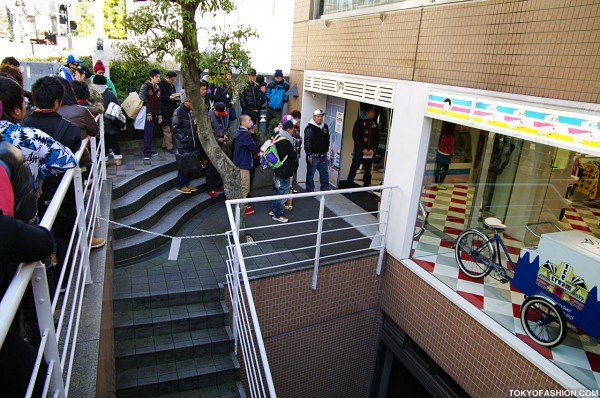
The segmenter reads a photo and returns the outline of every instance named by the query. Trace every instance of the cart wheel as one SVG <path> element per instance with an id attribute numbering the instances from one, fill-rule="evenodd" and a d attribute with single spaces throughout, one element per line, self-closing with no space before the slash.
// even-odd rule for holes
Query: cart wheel
<path id="1" fill-rule="evenodd" d="M 567 331 L 567 322 L 560 308 L 550 300 L 541 296 L 529 296 L 523 303 L 521 307 L 521 323 L 527 335 L 537 343 L 543 346 L 551 348 L 560 345 L 566 337 Z"/>
<path id="2" fill-rule="evenodd" d="M 455 249 L 455 258 L 460 269 L 467 275 L 472 278 L 478 279 L 486 276 L 490 273 L 491 269 L 489 264 L 493 262 L 495 257 L 493 247 L 488 238 L 485 234 L 475 229 L 464 231 L 457 239 Z"/>

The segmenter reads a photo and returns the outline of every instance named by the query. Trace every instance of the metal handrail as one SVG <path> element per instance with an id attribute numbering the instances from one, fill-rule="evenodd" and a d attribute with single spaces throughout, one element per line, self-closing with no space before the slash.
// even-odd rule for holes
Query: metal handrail
<path id="1" fill-rule="evenodd" d="M 229 258 L 226 262 L 229 271 L 227 278 L 232 308 L 233 321 L 232 328 L 235 341 L 235 349 L 237 354 L 238 343 L 241 348 L 250 392 L 250 396 L 268 397 L 275 398 L 276 394 L 265 347 L 248 276 L 249 272 L 271 269 L 289 265 L 289 262 L 250 271 L 246 269 L 242 248 L 249 244 L 240 244 L 240 233 L 265 227 L 240 228 L 240 204 L 284 200 L 291 197 L 295 199 L 311 197 L 319 198 L 319 218 L 312 220 L 304 220 L 288 224 L 298 224 L 317 221 L 318 225 L 317 231 L 293 236 L 316 236 L 316 244 L 296 249 L 289 249 L 285 252 L 300 250 L 315 249 L 315 257 L 294 262 L 292 264 L 310 261 L 314 263 L 313 279 L 310 287 L 315 290 L 320 260 L 346 254 L 352 254 L 367 250 L 379 249 L 379 255 L 376 272 L 380 274 L 384 251 L 384 244 L 393 190 L 398 186 L 383 186 L 294 194 L 227 200 L 226 206 L 231 228 L 228 238 L 230 243 L 227 249 Z M 389 195 L 386 209 L 375 212 L 361 213 L 359 215 L 378 213 L 385 216 L 385 220 L 381 219 L 376 223 L 366 223 L 361 226 L 378 226 L 377 232 L 371 237 L 367 236 L 345 239 L 341 242 L 333 242 L 321 243 L 320 236 L 337 230 L 323 230 L 323 221 L 354 216 L 359 214 L 344 216 L 324 217 L 326 196 L 367 191 L 372 190 L 388 191 Z M 377 237 L 379 243 L 368 248 L 348 251 L 321 256 L 320 247 L 371 238 L 373 243 Z M 252 245 L 293 238 L 287 236 L 251 242 Z M 278 254 L 282 254 L 281 250 L 270 253 L 245 257 L 247 259 Z M 283 226 L 282 224 L 268 225 L 269 229 Z M 268 389 L 268 396 L 263 388 L 265 383 Z M 254 346 L 258 346 L 258 356 Z M 341 227 L 344 231 L 350 227 Z M 244 285 L 242 290 L 240 283 Z"/>
<path id="2" fill-rule="evenodd" d="M 59 301 L 60 287 L 59 283 L 54 299 L 49 296 L 45 266 L 39 262 L 26 264 L 20 264 L 0 304 L 0 347 L 4 344 L 8 331 L 28 285 L 32 283 L 38 321 L 42 339 L 26 395 L 27 398 L 32 395 L 41 361 L 45 360 L 48 366 L 43 387 L 43 396 L 50 395 L 63 398 L 68 395 L 71 373 L 75 357 L 75 349 L 84 294 L 86 284 L 91 283 L 89 263 L 90 238 L 93 234 L 97 214 L 99 210 L 99 198 L 106 176 L 106 170 L 104 152 L 104 130 L 103 115 L 97 115 L 96 120 L 99 126 L 99 142 L 93 137 L 84 139 L 75 155 L 78 164 L 86 148 L 90 144 L 93 162 L 90 166 L 90 177 L 84 182 L 81 177 L 81 169 L 77 167 L 68 170 L 62 175 L 62 179 L 39 225 L 51 231 L 61 205 L 72 183 L 75 187 L 76 209 L 76 218 L 59 282 L 60 284 L 67 276 L 68 284 L 65 294 L 57 328 L 55 328 L 53 315 Z M 70 311 L 66 332 L 61 332 L 66 313 Z M 71 273 L 66 275 L 67 264 L 71 264 Z M 62 357 L 58 354 L 59 346 L 63 349 Z M 83 196 L 89 193 L 87 205 Z M 69 297 L 72 286 L 74 290 L 73 297 Z M 76 266 L 78 267 L 77 276 L 73 278 Z"/>

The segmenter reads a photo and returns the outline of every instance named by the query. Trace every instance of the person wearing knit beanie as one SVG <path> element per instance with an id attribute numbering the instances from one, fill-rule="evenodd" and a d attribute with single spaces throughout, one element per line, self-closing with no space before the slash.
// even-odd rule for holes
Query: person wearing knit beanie
<path id="1" fill-rule="evenodd" d="M 94 77 L 93 75 L 90 80 L 94 83 L 94 79 L 95 75 L 105 75 L 106 71 L 106 68 L 103 63 L 99 58 L 94 65 L 93 68 Z M 107 81 L 107 83 L 106 84 L 108 88 L 116 94 L 117 93 L 116 88 L 112 81 L 110 80 L 108 76 L 105 76 Z"/>

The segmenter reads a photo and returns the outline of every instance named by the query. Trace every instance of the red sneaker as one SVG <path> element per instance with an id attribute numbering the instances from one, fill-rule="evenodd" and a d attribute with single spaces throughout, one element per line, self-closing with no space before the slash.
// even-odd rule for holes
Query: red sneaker
<path id="1" fill-rule="evenodd" d="M 220 192 L 224 191 L 224 187 L 222 186 L 215 188 L 215 191 Z"/>
<path id="2" fill-rule="evenodd" d="M 247 206 L 245 210 L 245 215 L 252 215 L 256 212 L 249 206 Z"/>
<path id="3" fill-rule="evenodd" d="M 208 191 L 208 195 L 214 198 L 216 198 L 218 196 L 217 192 L 213 191 Z"/>

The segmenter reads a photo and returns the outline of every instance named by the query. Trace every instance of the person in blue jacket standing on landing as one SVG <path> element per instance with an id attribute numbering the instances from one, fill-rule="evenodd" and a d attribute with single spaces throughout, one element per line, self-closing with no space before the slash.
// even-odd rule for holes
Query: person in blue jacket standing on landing
<path id="1" fill-rule="evenodd" d="M 282 70 L 278 69 L 275 72 L 273 80 L 267 85 L 266 93 L 267 103 L 267 129 L 270 133 L 271 120 L 276 119 L 278 124 L 282 117 L 282 111 L 284 104 L 288 102 L 288 97 L 289 85 L 283 77 Z"/>
<path id="2" fill-rule="evenodd" d="M 250 190 L 250 172 L 253 167 L 253 154 L 258 150 L 258 146 L 252 136 L 255 132 L 255 126 L 251 118 L 246 114 L 242 114 L 240 117 L 240 126 L 234 136 L 233 143 L 233 163 L 240 169 L 241 181 L 241 189 L 242 187 L 241 197 L 246 198 Z M 246 215 L 250 215 L 254 214 L 254 210 L 249 205 L 243 209 Z"/>

